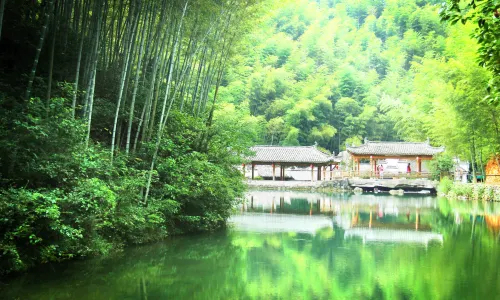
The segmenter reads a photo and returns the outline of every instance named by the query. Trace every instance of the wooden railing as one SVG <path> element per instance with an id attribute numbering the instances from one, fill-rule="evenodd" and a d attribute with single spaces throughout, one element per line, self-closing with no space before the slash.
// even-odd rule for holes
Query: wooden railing
<path id="1" fill-rule="evenodd" d="M 364 178 L 368 179 L 372 178 L 383 179 L 403 179 L 401 178 L 410 179 L 415 179 L 426 178 L 424 179 L 430 178 L 432 174 L 429 172 L 411 172 L 410 174 L 406 173 L 388 173 L 384 172 L 382 177 L 374 172 L 370 172 L 346 171 L 333 171 L 333 179 L 344 178 Z M 330 171 L 328 171 L 326 175 L 326 180 L 330 180 Z"/>
<path id="2" fill-rule="evenodd" d="M 332 170 L 332 171 L 328 170 L 321 170 L 321 181 L 335 180 L 339 179 L 348 178 L 382 179 L 380 175 L 369 171 L 352 171 Z M 312 173 L 310 169 L 292 169 L 294 170 L 287 169 L 285 173 L 285 178 L 289 178 L 295 174 L 300 174 L 296 180 L 305 180 L 310 181 L 312 176 L 313 181 L 318 181 L 318 172 L 316 167 Z M 390 172 L 383 172 L 383 179 L 391 179 L 395 178 L 400 179 L 404 178 L 409 179 L 430 178 L 432 173 L 426 172 L 411 172 L 411 174 Z M 264 175 L 256 170 L 258 176 L 261 177 L 270 178 L 273 176 L 267 172 Z M 275 175 L 275 180 L 282 180 L 277 171 Z M 250 178 L 251 174 L 247 169 L 246 176 Z"/>

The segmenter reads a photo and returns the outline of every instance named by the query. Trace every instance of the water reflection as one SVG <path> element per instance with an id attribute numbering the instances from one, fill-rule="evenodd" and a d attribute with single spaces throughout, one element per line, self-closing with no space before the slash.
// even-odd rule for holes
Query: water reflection
<path id="1" fill-rule="evenodd" d="M 329 194 L 306 192 L 278 191 L 252 191 L 247 193 L 245 202 L 238 207 L 241 212 L 256 212 L 277 213 L 300 214 L 334 214 L 343 211 L 348 210 L 354 206 L 358 206 L 363 209 L 376 207 L 383 210 L 382 214 L 387 214 L 398 215 L 402 208 L 406 208 L 405 213 L 410 209 L 426 208 L 424 209 L 436 209 L 436 201 L 434 197 L 417 195 L 410 195 L 405 197 L 388 195 L 374 194 L 367 194 L 359 195 L 344 193 Z"/>
<path id="2" fill-rule="evenodd" d="M 280 231 L 314 233 L 321 228 L 337 226 L 344 230 L 344 238 L 360 238 L 364 243 L 371 242 L 415 243 L 427 246 L 432 241 L 443 243 L 443 235 L 438 232 L 432 232 L 433 211 L 437 205 L 436 198 L 428 196 L 415 195 L 408 197 L 373 194 L 358 195 L 352 194 L 329 194 L 283 191 L 252 191 L 247 194 L 245 202 L 240 205 L 241 214 L 233 216 L 229 221 L 239 230 L 261 232 L 273 232 Z M 309 215 L 309 217 L 299 216 L 300 215 Z"/>
<path id="3" fill-rule="evenodd" d="M 327 194 L 270 192 L 250 193 L 247 201 L 231 219 L 230 230 L 210 235 L 181 237 L 157 244 L 133 248 L 116 257 L 96 259 L 43 267 L 20 278 L 1 285 L 0 295 L 7 299 L 268 299 L 464 299 L 493 298 L 500 293 L 500 255 L 498 222 L 500 214 L 500 205 L 495 203 L 453 201 L 428 197 L 410 197 L 370 195 L 331 195 Z"/>

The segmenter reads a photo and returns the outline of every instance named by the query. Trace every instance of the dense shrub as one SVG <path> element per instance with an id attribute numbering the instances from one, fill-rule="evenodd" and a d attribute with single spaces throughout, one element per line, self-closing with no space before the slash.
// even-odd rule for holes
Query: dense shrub
<path id="1" fill-rule="evenodd" d="M 5 190 L 1 192 L 0 209 L 0 232 L 1 236 L 0 247 L 0 263 L 1 273 L 22 270 L 38 262 L 45 262 L 68 258 L 78 255 L 83 255 L 83 229 L 73 227 L 64 220 L 69 218 L 61 211 L 62 195 L 61 191 L 55 190 L 48 192 L 26 190 L 25 188 Z"/>
<path id="2" fill-rule="evenodd" d="M 473 186 L 471 198 L 475 200 L 482 200 L 484 195 L 486 191 L 486 186 L 482 184 L 476 185 L 478 184 L 474 185 Z"/>
<path id="3" fill-rule="evenodd" d="M 207 133 L 206 125 L 197 119 L 183 114 L 173 113 L 160 146 L 148 201 L 143 198 L 149 171 L 149 156 L 151 150 L 146 143 L 141 151 L 130 157 L 117 153 L 111 165 L 109 157 L 109 150 L 90 140 L 87 146 L 85 126 L 80 121 L 72 119 L 65 99 L 54 99 L 49 115 L 41 100 L 33 99 L 24 110 L 11 111 L 10 116 L 0 113 L 0 176 L 0 275 L 15 271 L 21 271 L 35 264 L 72 258 L 104 254 L 118 250 L 124 245 L 150 242 L 165 238 L 168 234 L 216 230 L 224 225 L 235 200 L 243 194 L 242 174 L 233 166 L 240 165 L 240 156 L 234 151 L 237 147 L 246 148 L 235 144 L 235 138 L 225 139 L 224 128 L 209 128 L 209 134 L 216 135 L 209 144 L 200 145 L 200 137 Z"/>
<path id="4" fill-rule="evenodd" d="M 453 169 L 454 165 L 454 163 L 452 157 L 445 153 L 443 153 L 435 156 L 433 160 L 431 161 L 430 165 L 431 177 L 435 180 L 439 180 L 440 178 L 443 174 L 447 174 Z"/>
<path id="5" fill-rule="evenodd" d="M 448 194 L 448 192 L 452 189 L 453 185 L 453 181 L 448 177 L 443 177 L 440 182 L 438 187 L 438 191 L 443 194 Z"/>
<path id="6" fill-rule="evenodd" d="M 443 179 L 440 184 L 438 188 L 440 192 L 451 198 L 460 198 L 472 200 L 493 201 L 500 201 L 500 190 L 495 186 L 486 185 L 479 183 L 477 184 L 452 182 L 447 180 Z"/>

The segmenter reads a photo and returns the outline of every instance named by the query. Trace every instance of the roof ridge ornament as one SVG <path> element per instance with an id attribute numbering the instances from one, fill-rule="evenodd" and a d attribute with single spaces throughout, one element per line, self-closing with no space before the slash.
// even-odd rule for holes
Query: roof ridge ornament
<path id="1" fill-rule="evenodd" d="M 430 145 L 430 139 L 431 138 L 427 137 L 426 144 Z"/>
<path id="2" fill-rule="evenodd" d="M 364 144 L 367 144 L 369 141 L 365 136 L 364 140 Z"/>

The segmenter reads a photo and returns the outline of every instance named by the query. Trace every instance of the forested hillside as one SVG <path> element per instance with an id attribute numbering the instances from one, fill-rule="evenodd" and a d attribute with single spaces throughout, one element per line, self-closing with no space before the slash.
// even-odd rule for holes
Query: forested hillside
<path id="1" fill-rule="evenodd" d="M 481 101 L 487 95 L 486 88 L 490 74 L 476 63 L 477 49 L 475 41 L 470 38 L 472 24 L 450 26 L 441 22 L 438 12 L 440 8 L 436 1 L 400 0 L 378 1 L 319 1 L 299 0 L 276 4 L 241 48 L 235 64 L 230 67 L 219 96 L 227 104 L 225 109 L 231 110 L 233 106 L 242 111 L 246 110 L 254 130 L 259 136 L 258 144 L 309 145 L 316 142 L 321 146 L 335 152 L 342 150 L 346 142 L 359 144 L 364 137 L 373 140 L 397 140 L 422 141 L 429 137 L 433 144 L 446 146 L 449 153 L 470 161 L 472 156 L 479 162 L 496 150 L 498 145 L 497 108 Z"/>

